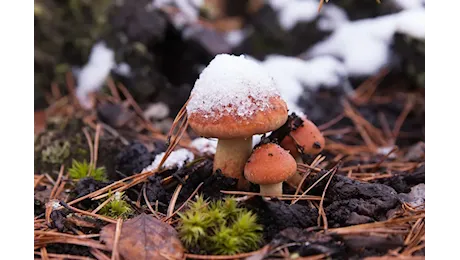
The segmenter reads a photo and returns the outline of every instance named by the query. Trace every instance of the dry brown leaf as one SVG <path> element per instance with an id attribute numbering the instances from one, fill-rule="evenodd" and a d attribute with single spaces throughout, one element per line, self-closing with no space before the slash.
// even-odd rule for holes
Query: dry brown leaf
<path id="1" fill-rule="evenodd" d="M 167 224 L 157 219 L 150 215 L 142 214 L 123 223 L 118 245 L 118 251 L 123 258 L 127 260 L 132 259 L 183 259 L 184 255 L 184 249 L 179 239 L 178 239 L 176 230 Z M 113 248 L 116 225 L 114 224 L 109 224 L 102 229 L 100 239 L 106 243 L 109 248 Z"/>

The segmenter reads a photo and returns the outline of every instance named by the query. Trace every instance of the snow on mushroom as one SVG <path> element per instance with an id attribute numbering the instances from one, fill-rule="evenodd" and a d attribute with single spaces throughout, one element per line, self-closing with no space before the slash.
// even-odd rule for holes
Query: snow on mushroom
<path id="1" fill-rule="evenodd" d="M 275 81 L 261 65 L 254 61 L 243 56 L 237 56 L 225 54 L 221 54 L 216 56 L 202 72 L 193 89 L 187 108 L 189 124 L 195 132 L 204 137 L 213 138 L 218 138 L 218 143 L 214 160 L 214 171 L 220 169 L 225 176 L 239 179 L 238 185 L 240 189 L 247 187 L 247 183 L 243 176 L 244 166 L 252 151 L 252 135 L 261 134 L 277 129 L 287 121 L 288 114 L 286 104 L 277 90 Z"/>
<path id="2" fill-rule="evenodd" d="M 282 196 L 282 183 L 296 173 L 297 165 L 295 159 L 290 154 L 290 153 L 275 143 L 266 143 L 268 144 L 263 144 L 256 148 L 250 157 L 244 168 L 244 174 L 247 180 L 260 186 L 260 194 L 268 196 Z"/>

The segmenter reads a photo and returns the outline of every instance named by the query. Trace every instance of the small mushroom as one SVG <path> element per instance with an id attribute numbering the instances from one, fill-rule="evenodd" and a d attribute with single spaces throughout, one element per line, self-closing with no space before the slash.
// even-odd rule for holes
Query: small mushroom
<path id="1" fill-rule="evenodd" d="M 276 88 L 276 84 L 272 77 L 255 61 L 239 56 L 222 54 L 216 56 L 204 70 L 196 82 L 187 107 L 188 120 L 192 129 L 201 136 L 209 138 L 218 138 L 218 142 L 214 162 L 214 171 L 219 169 L 228 177 L 239 179 L 238 184 L 238 189 L 246 189 L 249 184 L 244 178 L 243 174 L 244 166 L 252 151 L 252 136 L 256 134 L 263 134 L 281 127 L 287 120 L 288 115 L 287 106 Z"/>
<path id="2" fill-rule="evenodd" d="M 258 146 L 253 152 L 245 166 L 244 171 L 245 178 L 251 182 L 260 186 L 260 193 L 267 196 L 282 196 L 282 183 L 294 174 L 296 173 L 297 165 L 295 160 L 290 153 L 275 143 L 268 143 Z"/>
<path id="3" fill-rule="evenodd" d="M 323 136 L 318 128 L 313 122 L 309 120 L 304 117 L 300 117 L 303 123 L 298 126 L 292 126 L 294 130 L 291 130 L 290 135 L 286 136 L 281 143 L 281 146 L 285 149 L 289 151 L 298 163 L 303 163 L 300 151 L 305 154 L 311 155 L 315 155 L 321 152 L 325 146 L 325 140 Z M 290 179 L 289 177 L 288 183 L 294 186 L 298 186 L 302 180 L 302 176 L 298 174 L 294 174 Z"/>

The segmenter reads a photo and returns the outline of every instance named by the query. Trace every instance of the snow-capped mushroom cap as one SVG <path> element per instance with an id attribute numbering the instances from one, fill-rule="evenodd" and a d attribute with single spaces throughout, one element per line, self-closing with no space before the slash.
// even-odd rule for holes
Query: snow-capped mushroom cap
<path id="1" fill-rule="evenodd" d="M 298 145 L 302 147 L 305 154 L 315 155 L 321 152 L 325 146 L 325 139 L 322 134 L 318 128 L 313 122 L 309 120 L 302 116 L 303 124 L 296 128 L 297 129 L 292 130 L 290 134 L 293 138 L 286 136 L 281 143 L 282 147 L 290 151 L 293 156 L 300 156 L 300 154 L 297 150 L 295 143 L 293 139 L 294 138 Z"/>
<path id="2" fill-rule="evenodd" d="M 244 57 L 225 54 L 220 54 L 215 57 L 207 67 L 203 70 L 192 91 L 190 100 L 187 106 L 188 119 L 191 127 L 201 136 L 225 139 L 250 137 L 255 134 L 262 134 L 277 129 L 287 121 L 287 106 L 277 90 L 275 81 L 261 65 L 254 61 Z"/>
<path id="3" fill-rule="evenodd" d="M 245 178 L 250 182 L 261 185 L 274 184 L 282 182 L 286 180 L 296 172 L 297 166 L 295 159 L 290 154 L 290 153 L 278 145 L 273 143 L 269 143 L 260 146 L 254 150 L 245 166 L 244 171 Z"/>

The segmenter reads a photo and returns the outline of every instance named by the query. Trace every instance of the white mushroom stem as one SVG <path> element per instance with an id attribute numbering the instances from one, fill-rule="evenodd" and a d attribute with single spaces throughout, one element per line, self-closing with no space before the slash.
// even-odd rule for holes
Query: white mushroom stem
<path id="1" fill-rule="evenodd" d="M 282 181 L 281 183 L 271 184 L 259 185 L 260 187 L 260 193 L 264 196 L 282 196 L 283 192 L 282 185 Z"/>
<path id="2" fill-rule="evenodd" d="M 238 179 L 238 189 L 242 189 L 245 190 L 249 188 L 249 183 L 244 177 L 243 173 L 245 164 L 250 156 L 252 151 L 252 136 L 247 138 L 225 139 L 219 139 L 218 142 L 214 159 L 214 165 L 213 169 L 214 173 L 219 168 L 225 176 Z"/>
<path id="3" fill-rule="evenodd" d="M 286 182 L 290 185 L 294 187 L 298 187 L 299 186 L 303 178 L 303 176 L 297 171 L 295 174 L 288 178 Z M 296 159 L 297 164 L 303 164 L 303 160 L 302 160 L 301 156 L 296 156 L 295 161 Z"/>

